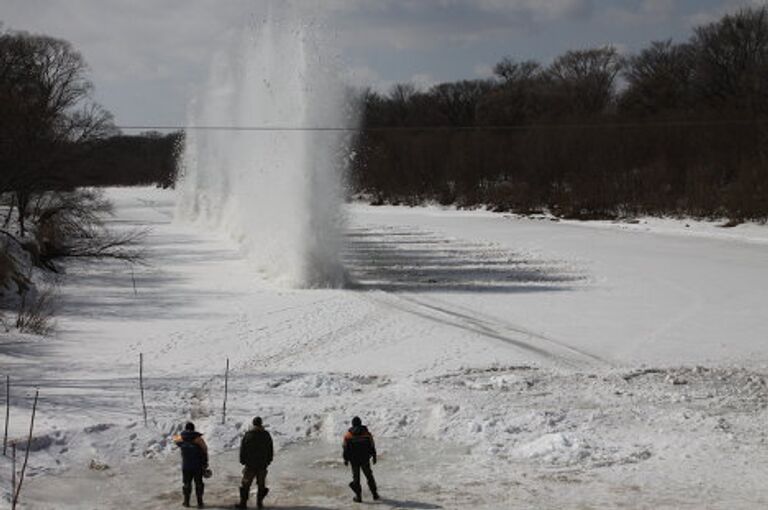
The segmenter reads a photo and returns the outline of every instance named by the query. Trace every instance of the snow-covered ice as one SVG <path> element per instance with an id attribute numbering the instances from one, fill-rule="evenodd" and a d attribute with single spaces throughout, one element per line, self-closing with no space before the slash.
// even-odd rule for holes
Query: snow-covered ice
<path id="1" fill-rule="evenodd" d="M 237 496 L 239 437 L 253 416 L 262 414 L 278 445 L 268 502 L 279 508 L 353 508 L 340 455 L 340 438 L 351 416 L 360 414 L 376 436 L 381 455 L 375 470 L 382 488 L 382 508 L 764 508 L 768 503 L 768 447 L 766 443 L 768 355 L 768 246 L 764 226 L 724 229 L 697 227 L 707 235 L 690 235 L 682 222 L 675 225 L 572 224 L 482 212 L 355 205 L 348 206 L 348 243 L 343 258 L 354 284 L 348 289 L 286 290 L 264 277 L 234 243 L 217 234 L 173 221 L 174 193 L 147 188 L 110 190 L 117 207 L 113 228 L 151 227 L 145 243 L 147 265 L 134 267 L 108 261 L 69 264 L 61 291 L 56 335 L 48 339 L 0 334 L 0 368 L 12 377 L 11 434 L 23 452 L 33 390 L 38 385 L 42 395 L 22 501 L 24 509 L 129 508 L 175 508 L 180 502 L 180 479 L 170 435 L 191 417 L 209 439 L 214 476 L 208 484 L 208 507 L 229 507 Z M 139 353 L 144 353 L 149 424 L 142 423 L 137 377 Z M 8 502 L 10 460 L 0 457 L 1 506 Z M 226 424 L 221 424 L 225 358 L 231 362 Z"/>

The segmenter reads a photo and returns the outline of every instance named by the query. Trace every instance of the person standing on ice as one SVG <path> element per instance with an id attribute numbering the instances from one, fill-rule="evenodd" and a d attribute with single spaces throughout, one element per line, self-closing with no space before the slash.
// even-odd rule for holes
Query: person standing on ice
<path id="1" fill-rule="evenodd" d="M 242 440 L 240 450 L 240 462 L 244 467 L 240 489 L 240 501 L 236 508 L 247 509 L 247 502 L 254 477 L 257 483 L 257 508 L 263 508 L 263 501 L 270 489 L 266 487 L 267 469 L 273 459 L 273 443 L 270 433 L 264 429 L 261 417 L 254 417 L 252 428 L 246 432 Z"/>
<path id="2" fill-rule="evenodd" d="M 352 426 L 343 437 L 343 457 L 345 466 L 351 464 L 353 479 L 349 486 L 355 494 L 353 501 L 362 503 L 362 488 L 360 482 L 360 471 L 362 470 L 374 500 L 379 500 L 376 483 L 372 471 L 370 462 L 377 463 L 377 454 L 373 437 L 359 417 L 354 417 L 351 422 Z"/>
<path id="3" fill-rule="evenodd" d="M 198 508 L 204 508 L 203 498 L 204 490 L 203 476 L 208 467 L 208 452 L 207 445 L 202 437 L 201 433 L 195 431 L 195 425 L 191 422 L 187 422 L 183 431 L 179 434 L 174 435 L 173 440 L 176 445 L 180 448 L 182 460 L 183 496 L 183 507 L 189 507 L 193 480 L 195 484 L 195 490 Z"/>

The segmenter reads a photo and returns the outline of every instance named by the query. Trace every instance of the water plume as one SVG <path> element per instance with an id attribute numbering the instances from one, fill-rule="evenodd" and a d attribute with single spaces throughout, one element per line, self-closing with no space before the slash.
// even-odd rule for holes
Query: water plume
<path id="1" fill-rule="evenodd" d="M 296 287 L 323 287 L 344 285 L 345 273 L 339 257 L 343 236 L 343 170 L 349 154 L 349 132 L 320 130 L 315 128 L 353 127 L 356 119 L 329 36 L 330 31 L 317 21 L 316 12 L 302 12 L 300 4 L 270 3 L 270 13 L 233 39 L 229 49 L 213 58 L 208 85 L 191 106 L 189 122 L 193 128 L 187 131 L 181 166 L 180 195 L 177 217 L 224 230 L 239 242 L 247 256 L 269 277 L 283 284 Z M 264 130 L 211 130 L 204 127 L 258 127 Z"/>

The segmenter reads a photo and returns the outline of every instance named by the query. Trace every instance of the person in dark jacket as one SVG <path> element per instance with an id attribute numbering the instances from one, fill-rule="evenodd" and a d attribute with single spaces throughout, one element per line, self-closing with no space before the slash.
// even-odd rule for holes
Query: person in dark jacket
<path id="1" fill-rule="evenodd" d="M 191 422 L 187 422 L 182 432 L 173 437 L 173 441 L 179 448 L 181 452 L 182 462 L 183 494 L 183 506 L 190 507 L 190 498 L 192 490 L 192 481 L 194 480 L 198 508 L 204 508 L 203 497 L 204 492 L 203 473 L 208 467 L 208 449 L 201 433 L 195 431 L 195 425 Z"/>
<path id="2" fill-rule="evenodd" d="M 360 482 L 360 471 L 362 470 L 374 500 L 379 500 L 376 482 L 373 475 L 370 462 L 377 463 L 377 454 L 373 437 L 366 426 L 363 426 L 360 417 L 354 417 L 351 422 L 352 426 L 344 436 L 343 441 L 343 457 L 345 466 L 351 464 L 353 480 L 349 485 L 355 495 L 353 499 L 357 502 L 362 502 L 362 490 Z"/>
<path id="3" fill-rule="evenodd" d="M 252 483 L 255 477 L 257 484 L 257 508 L 263 508 L 263 501 L 269 491 L 266 485 L 267 469 L 273 459 L 273 443 L 270 433 L 264 429 L 261 417 L 254 417 L 252 428 L 246 432 L 242 440 L 240 450 L 240 462 L 244 467 L 240 489 L 240 501 L 236 508 L 246 509 Z"/>

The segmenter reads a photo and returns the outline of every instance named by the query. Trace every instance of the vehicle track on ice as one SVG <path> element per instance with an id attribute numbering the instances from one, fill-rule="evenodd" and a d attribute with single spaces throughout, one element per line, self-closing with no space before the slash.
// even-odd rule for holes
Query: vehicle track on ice
<path id="1" fill-rule="evenodd" d="M 349 231 L 347 251 L 344 256 L 353 281 L 351 287 L 361 298 L 386 309 L 409 314 L 431 322 L 504 343 L 533 356 L 547 364 L 577 370 L 598 367 L 604 368 L 614 366 L 610 361 L 545 334 L 480 312 L 473 308 L 458 305 L 434 296 L 441 295 L 483 293 L 558 292 L 576 290 L 589 283 L 590 277 L 581 265 L 573 261 L 545 258 L 534 253 L 515 251 L 494 244 L 469 242 L 415 227 L 359 225 Z"/>
<path id="2" fill-rule="evenodd" d="M 597 367 L 610 368 L 615 365 L 606 359 L 568 345 L 564 342 L 520 326 L 515 325 L 469 309 L 434 299 L 416 298 L 381 291 L 372 293 L 360 294 L 363 298 L 384 307 L 413 315 L 423 319 L 468 332 L 490 339 L 504 342 L 515 348 L 534 355 L 545 363 L 574 370 L 582 370 Z"/>

